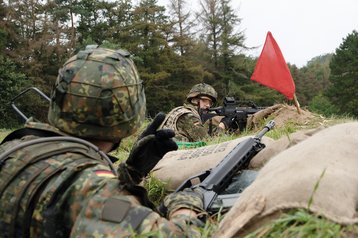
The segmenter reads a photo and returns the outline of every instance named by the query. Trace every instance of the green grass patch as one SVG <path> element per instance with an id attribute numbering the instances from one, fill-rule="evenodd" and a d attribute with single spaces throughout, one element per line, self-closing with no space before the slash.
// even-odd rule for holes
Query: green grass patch
<path id="1" fill-rule="evenodd" d="M 326 238 L 349 237 L 357 237 L 358 233 L 358 225 L 343 225 L 335 223 L 321 216 L 311 213 L 306 210 L 302 209 L 296 209 L 283 214 L 277 219 L 263 226 L 257 230 L 244 237 L 247 238 L 289 238 L 293 237 L 298 238 L 314 238 L 319 237 Z"/>
<path id="2" fill-rule="evenodd" d="M 0 142 L 10 133 L 14 130 L 11 129 L 0 129 Z"/>
<path id="3" fill-rule="evenodd" d="M 144 187 L 147 189 L 149 198 L 156 206 L 159 206 L 163 200 L 164 198 L 168 193 L 168 192 L 165 187 L 166 183 L 166 182 L 160 180 L 152 176 L 147 176 L 149 177 L 145 179 L 144 183 Z"/>

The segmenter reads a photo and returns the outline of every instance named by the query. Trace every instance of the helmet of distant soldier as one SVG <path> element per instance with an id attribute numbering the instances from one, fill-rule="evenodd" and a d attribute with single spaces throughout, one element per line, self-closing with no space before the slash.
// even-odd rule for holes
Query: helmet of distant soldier
<path id="1" fill-rule="evenodd" d="M 83 138 L 109 141 L 117 143 L 123 138 L 133 134 L 140 126 L 144 120 L 145 115 L 146 103 L 144 89 L 136 68 L 127 51 L 121 50 L 114 50 L 103 48 L 94 45 L 88 47 L 69 59 L 60 70 L 55 84 L 51 94 L 51 101 L 48 116 L 49 123 L 68 134 Z"/>
<path id="2" fill-rule="evenodd" d="M 214 104 L 217 100 L 217 93 L 213 87 L 208 84 L 204 83 L 200 83 L 195 85 L 194 85 L 189 92 L 186 98 L 187 102 L 191 103 L 192 101 L 192 99 L 197 98 L 201 96 L 206 96 L 210 98 Z"/>

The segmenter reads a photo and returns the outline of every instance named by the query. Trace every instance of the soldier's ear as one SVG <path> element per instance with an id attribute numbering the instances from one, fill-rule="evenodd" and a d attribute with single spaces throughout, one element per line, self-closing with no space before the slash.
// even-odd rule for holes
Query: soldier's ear
<path id="1" fill-rule="evenodd" d="M 198 105 L 199 103 L 199 99 L 197 98 L 193 98 L 192 100 L 191 98 L 191 103 L 194 105 Z"/>

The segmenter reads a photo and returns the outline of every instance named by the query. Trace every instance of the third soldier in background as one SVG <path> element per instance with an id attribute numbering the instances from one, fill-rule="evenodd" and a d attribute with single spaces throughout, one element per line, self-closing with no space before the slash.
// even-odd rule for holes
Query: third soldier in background
<path id="1" fill-rule="evenodd" d="M 210 108 L 217 100 L 217 93 L 213 87 L 209 85 L 204 83 L 200 83 L 193 86 L 186 97 L 186 100 L 183 106 L 176 107 L 168 113 L 161 127 L 164 128 L 168 128 L 174 130 L 175 134 L 175 140 L 180 141 L 188 142 L 192 142 L 199 141 L 213 135 L 223 132 L 225 129 L 224 123 L 220 122 L 218 126 L 213 126 L 209 120 L 209 125 L 207 126 L 203 124 L 200 113 L 204 109 Z"/>

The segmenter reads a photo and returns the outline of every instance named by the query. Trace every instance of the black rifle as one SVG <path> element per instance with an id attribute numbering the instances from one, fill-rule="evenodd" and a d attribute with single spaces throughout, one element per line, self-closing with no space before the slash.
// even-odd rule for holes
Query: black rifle
<path id="1" fill-rule="evenodd" d="M 253 138 L 249 138 L 241 142 L 228 154 L 224 158 L 217 166 L 198 175 L 192 177 L 188 179 L 177 188 L 176 192 L 182 191 L 186 188 L 190 188 L 197 192 L 201 193 L 203 196 L 204 209 L 210 213 L 212 213 L 218 210 L 222 207 L 225 208 L 231 207 L 240 194 L 220 195 L 222 197 L 218 197 L 231 183 L 233 177 L 240 171 L 247 168 L 252 158 L 266 146 L 260 141 L 265 134 L 275 126 L 275 121 L 271 121 Z M 195 185 L 192 183 L 195 179 L 201 182 Z"/>
<path id="2" fill-rule="evenodd" d="M 247 120 L 248 116 L 266 108 L 267 107 L 259 107 L 251 101 L 237 101 L 232 97 L 225 97 L 224 99 L 223 106 L 212 108 L 205 109 L 200 111 L 201 118 L 203 123 L 208 120 L 215 116 L 224 116 L 226 120 L 225 121 L 225 126 L 228 127 L 229 131 L 234 131 L 238 129 L 242 131 L 246 128 Z"/>

